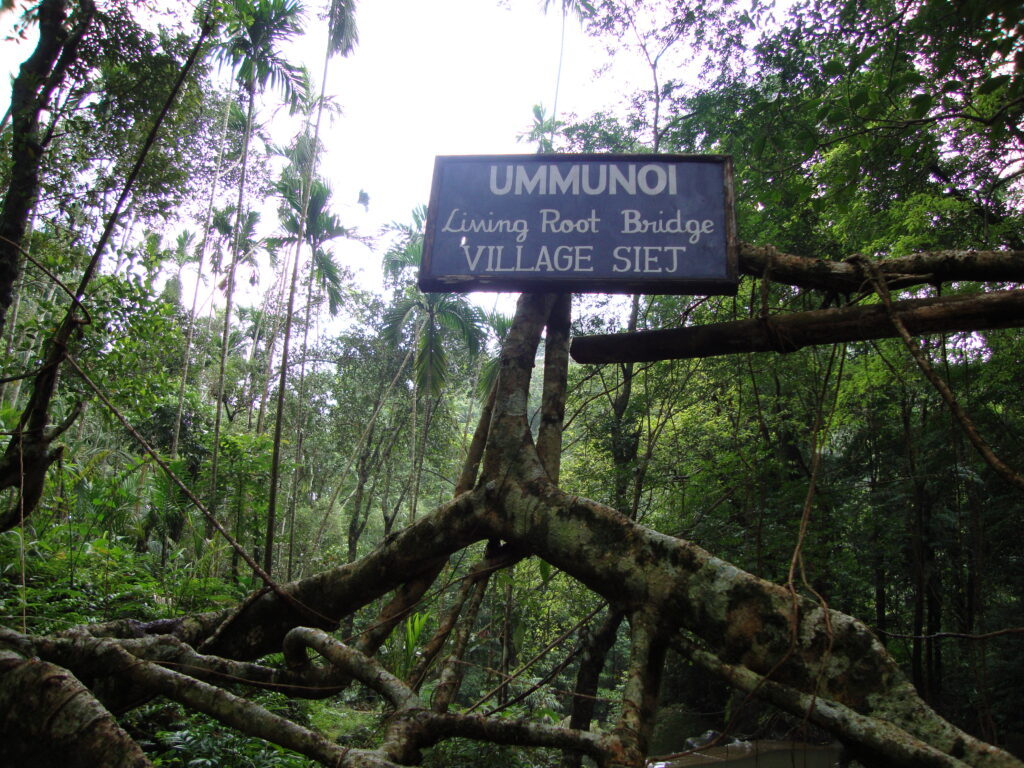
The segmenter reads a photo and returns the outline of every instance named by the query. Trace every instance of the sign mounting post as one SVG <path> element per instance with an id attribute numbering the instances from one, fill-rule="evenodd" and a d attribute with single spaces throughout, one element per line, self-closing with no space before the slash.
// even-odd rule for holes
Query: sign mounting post
<path id="1" fill-rule="evenodd" d="M 563 155 L 441 156 L 436 159 L 419 283 L 423 291 L 547 291 L 711 295 L 735 294 L 737 283 L 737 244 L 734 213 L 731 158 L 719 155 Z"/>

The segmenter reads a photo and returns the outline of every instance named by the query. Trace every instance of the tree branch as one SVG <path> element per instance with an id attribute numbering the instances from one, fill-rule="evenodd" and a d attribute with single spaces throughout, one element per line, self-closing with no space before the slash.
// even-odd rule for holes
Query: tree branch
<path id="1" fill-rule="evenodd" d="M 581 363 L 615 363 L 698 358 L 748 352 L 792 352 L 806 346 L 885 338 L 898 336 L 885 305 L 878 304 L 799 312 L 785 315 L 671 329 L 578 337 L 573 340 L 571 351 L 574 360 Z M 1010 290 L 978 295 L 958 295 L 893 302 L 893 310 L 898 313 L 908 332 L 915 335 L 944 332 L 965 332 L 1023 326 L 1024 322 L 1024 290 Z"/>
<path id="2" fill-rule="evenodd" d="M 995 251 L 955 250 L 917 253 L 910 256 L 875 261 L 881 273 L 893 288 L 961 280 L 988 282 L 1024 282 L 1024 251 L 1015 250 Z M 739 251 L 739 270 L 744 274 L 761 278 L 769 268 L 772 281 L 804 288 L 851 293 L 860 293 L 870 289 L 870 277 L 856 260 L 829 261 L 782 253 L 773 248 L 741 243 Z"/>
<path id="3" fill-rule="evenodd" d="M 571 293 L 564 293 L 558 295 L 551 309 L 547 323 L 541 416 L 537 439 L 537 452 L 550 480 L 555 483 L 559 481 L 563 425 L 565 409 L 569 348 L 569 337 L 571 318 Z"/>
<path id="4" fill-rule="evenodd" d="M 25 656 L 10 650 L 0 650 L 0 757 L 6 765 L 60 765 L 69 768 L 84 768 L 101 765 L 111 768 L 143 768 L 150 765 L 141 749 L 120 727 L 111 714 L 70 671 L 54 664 Z"/>

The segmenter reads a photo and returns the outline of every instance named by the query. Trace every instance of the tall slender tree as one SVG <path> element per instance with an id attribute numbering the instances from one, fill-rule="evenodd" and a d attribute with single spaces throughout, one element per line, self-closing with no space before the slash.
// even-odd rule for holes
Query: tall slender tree
<path id="1" fill-rule="evenodd" d="M 311 192 L 303 201 L 301 192 L 304 186 L 301 180 L 286 175 L 278 187 L 285 201 L 282 224 L 288 235 L 283 241 L 295 243 L 295 255 L 285 321 L 278 389 L 264 559 L 264 568 L 268 573 L 272 573 L 277 504 L 280 480 L 281 444 L 283 432 L 284 405 L 289 365 L 290 341 L 293 324 L 294 307 L 303 243 L 311 250 L 309 282 L 303 343 L 303 369 L 311 315 L 313 283 L 318 275 L 333 298 L 332 309 L 336 308 L 339 288 L 339 273 L 323 246 L 329 241 L 349 234 L 336 215 L 329 211 L 330 187 L 318 178 L 310 186 Z"/>
<path id="2" fill-rule="evenodd" d="M 287 102 L 294 104 L 298 101 L 304 80 L 301 68 L 285 59 L 280 50 L 280 45 L 302 32 L 303 8 L 299 0 L 234 0 L 227 8 L 226 38 L 219 53 L 221 59 L 232 66 L 240 87 L 246 96 L 247 116 L 242 149 L 236 210 L 244 211 L 249 148 L 253 129 L 257 93 L 271 87 L 279 89 Z M 240 229 L 237 228 L 227 275 L 225 313 L 218 373 L 218 390 L 223 388 L 235 283 L 235 273 L 240 251 Z M 222 402 L 218 399 L 215 414 L 213 451 L 211 461 L 211 497 L 215 501 L 222 411 Z"/>
<path id="3" fill-rule="evenodd" d="M 307 220 L 317 164 L 319 159 L 319 136 L 322 118 L 326 103 L 326 86 L 330 59 L 336 55 L 347 56 L 353 50 L 358 38 L 355 23 L 355 0 L 331 0 L 328 10 L 328 33 L 324 56 L 320 95 L 315 101 L 315 118 L 311 136 L 308 140 L 309 156 L 299 175 L 301 179 L 295 262 L 286 319 L 290 323 L 302 241 L 302 234 L 307 228 Z M 285 342 L 279 386 L 277 420 L 275 424 L 275 445 L 268 516 L 267 543 L 264 566 L 269 569 L 272 564 L 273 519 L 276 513 L 277 487 L 279 477 L 281 420 L 282 416 L 285 379 L 287 372 L 287 342 Z M 310 136 L 308 120 L 302 137 Z M 318 248 L 313 248 L 313 263 L 317 258 Z M 301 418 L 296 421 L 301 424 Z"/>
<path id="4" fill-rule="evenodd" d="M 415 353 L 413 364 L 414 392 L 413 404 L 412 491 L 410 501 L 410 521 L 415 521 L 419 480 L 432 413 L 431 403 L 442 392 L 450 371 L 447 344 L 452 337 L 475 358 L 486 335 L 483 313 L 463 296 L 455 294 L 423 293 L 410 284 L 404 296 L 400 296 L 386 313 L 384 319 L 384 334 L 395 346 L 401 343 L 403 334 L 411 328 L 414 339 Z M 390 250 L 385 259 L 385 271 L 395 275 L 410 264 L 418 263 L 422 247 L 422 216 L 414 212 L 414 226 L 401 228 L 408 234 L 406 240 Z M 426 395 L 422 438 L 417 438 L 415 420 L 417 404 Z"/>
<path id="5" fill-rule="evenodd" d="M 203 279 L 203 270 L 211 233 L 213 229 L 217 191 L 221 179 L 228 139 L 229 121 L 233 111 L 238 112 L 237 104 L 232 93 L 225 98 L 222 107 L 218 156 L 208 194 L 201 240 L 196 249 L 197 278 L 193 291 L 188 321 L 181 377 L 179 387 L 176 416 L 170 452 L 173 458 L 176 454 L 180 433 L 187 381 L 190 367 L 190 358 L 195 331 L 196 312 L 198 304 L 200 283 Z"/>

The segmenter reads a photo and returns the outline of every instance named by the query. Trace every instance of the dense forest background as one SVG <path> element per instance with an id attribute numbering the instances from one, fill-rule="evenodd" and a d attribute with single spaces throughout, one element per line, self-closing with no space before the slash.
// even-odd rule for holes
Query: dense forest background
<path id="1" fill-rule="evenodd" d="M 231 607 L 265 584 L 256 569 L 284 584 L 359 559 L 453 497 L 512 320 L 455 295 L 422 294 L 415 285 L 425 211 L 380 233 L 356 233 L 339 215 L 318 165 L 331 108 L 323 79 L 284 57 L 281 46 L 315 23 L 330 28 L 324 74 L 335 56 L 358 55 L 354 3 L 302 6 L 297 0 L 231 0 L 157 15 L 143 2 L 43 2 L 7 9 L 41 31 L 40 46 L 21 70 L 3 126 L 0 280 L 0 415 L 6 448 L 0 472 L 0 624 L 20 634 L 45 637 L 89 623 L 161 620 Z M 956 398 L 954 411 L 900 337 L 680 360 L 569 366 L 559 483 L 656 531 L 694 542 L 726 561 L 866 621 L 932 708 L 971 734 L 1024 755 L 1024 548 L 1021 473 L 1024 469 L 1023 331 L 1006 328 L 927 335 L 916 348 Z M 776 8 L 770 3 L 580 0 L 551 8 L 648 70 L 621 110 L 589 115 L 524 115 L 524 139 L 539 151 L 721 153 L 734 158 L 739 238 L 773 252 L 839 262 L 855 257 L 878 263 L 922 253 L 994 253 L 1024 261 L 1024 19 L 1011 0 L 810 0 Z M 517 560 L 491 577 L 461 651 L 457 707 L 557 724 L 569 717 L 580 660 L 604 631 L 607 659 L 593 698 L 598 728 L 613 725 L 630 655 L 626 625 L 604 617 L 602 598 L 542 559 Z M 736 297 L 573 297 L 572 335 L 701 325 L 884 301 L 871 284 L 847 291 L 802 289 L 774 279 L 771 255 L 760 272 L 747 268 Z M 828 735 L 731 689 L 681 655 L 669 654 L 660 696 L 666 734 L 654 734 L 652 753 L 679 752 L 684 737 L 715 729 L 737 737 L 826 739 Z M 158 765 L 308 765 L 309 758 L 236 732 L 182 704 L 156 698 L 121 715 L 122 725 Z M 376 656 L 428 698 L 445 687 L 428 649 L 486 544 L 482 542 L 446 561 L 437 585 L 402 616 Z M 266 709 L 357 748 L 377 741 L 386 715 L 373 696 L 353 688 L 314 702 L 274 692 L 247 693 Z M 558 752 L 455 740 L 434 747 L 425 758 L 433 765 L 552 765 Z M 384 268 L 383 291 L 360 288 L 334 250 L 340 239 L 371 236 Z M 901 291 L 904 298 L 980 294 L 1024 281 L 1020 265 L 1000 282 L 929 278 Z M 378 619 L 377 601 L 343 620 L 338 638 L 356 638 Z M 277 110 L 288 110 L 301 130 L 284 142 L 269 134 Z M 965 413 L 1008 474 L 978 453 L 959 415 Z"/>

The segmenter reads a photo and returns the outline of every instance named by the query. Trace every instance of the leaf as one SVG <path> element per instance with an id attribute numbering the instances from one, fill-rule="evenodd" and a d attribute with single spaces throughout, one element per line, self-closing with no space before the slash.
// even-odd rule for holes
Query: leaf
<path id="1" fill-rule="evenodd" d="M 983 95 L 992 93 L 1007 84 L 1011 79 L 1011 75 L 999 75 L 987 79 L 979 85 L 975 91 L 976 94 Z"/>
<path id="2" fill-rule="evenodd" d="M 864 90 L 860 90 L 851 95 L 849 103 L 852 110 L 858 110 L 866 104 L 868 103 L 870 97 L 868 92 Z"/>
<path id="3" fill-rule="evenodd" d="M 823 74 L 827 77 L 834 77 L 842 75 L 846 72 L 846 63 L 837 59 L 833 59 L 825 64 L 822 69 Z"/>
<path id="4" fill-rule="evenodd" d="M 934 104 L 934 99 L 932 95 L 927 93 L 915 95 L 910 101 L 911 112 L 916 120 L 927 114 Z"/>

